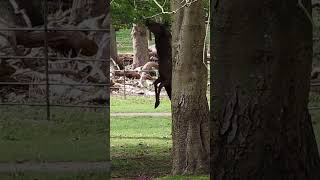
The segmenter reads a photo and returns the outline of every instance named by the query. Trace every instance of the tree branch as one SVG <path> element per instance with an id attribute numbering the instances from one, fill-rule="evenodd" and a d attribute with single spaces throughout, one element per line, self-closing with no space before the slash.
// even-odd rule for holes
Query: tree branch
<path id="1" fill-rule="evenodd" d="M 312 27 L 314 27 L 314 23 L 312 17 L 305 7 L 302 2 L 302 0 L 298 0 L 298 5 L 303 11 L 311 23 L 312 25 Z"/>
<path id="2" fill-rule="evenodd" d="M 194 3 L 198 1 L 199 0 L 182 0 L 181 3 L 181 5 L 184 1 L 184 4 L 180 7 L 175 10 L 171 11 L 165 11 L 163 7 L 163 6 L 160 5 L 158 1 L 157 3 L 157 0 L 153 0 L 157 6 L 161 9 L 161 12 L 151 16 L 145 17 L 145 19 L 153 18 L 160 15 L 165 14 L 174 14 L 178 12 L 180 10 L 185 7 L 187 7 Z"/>
<path id="3" fill-rule="evenodd" d="M 209 8 L 209 12 L 207 24 L 206 29 L 204 42 L 203 47 L 203 63 L 208 70 L 207 61 L 207 56 L 206 52 L 207 53 L 206 49 L 207 45 L 206 47 L 206 41 L 208 36 L 207 36 L 209 32 L 210 22 L 210 16 L 211 18 L 210 14 L 211 16 L 210 9 L 210 5 Z"/>

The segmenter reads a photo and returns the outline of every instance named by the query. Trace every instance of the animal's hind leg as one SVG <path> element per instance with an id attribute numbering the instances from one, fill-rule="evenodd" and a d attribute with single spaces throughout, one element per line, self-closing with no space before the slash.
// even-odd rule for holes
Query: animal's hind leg
<path id="1" fill-rule="evenodd" d="M 162 82 L 160 82 L 160 84 L 156 92 L 156 97 L 157 95 L 156 100 L 156 101 L 155 108 L 157 108 L 159 106 L 160 102 L 160 94 L 161 90 L 164 86 Z"/>
<path id="2" fill-rule="evenodd" d="M 160 79 L 158 79 L 152 84 L 154 84 L 155 92 L 156 101 L 155 104 L 155 108 L 157 108 L 159 106 L 160 102 L 158 91 L 158 84 L 161 83 Z"/>
<path id="3" fill-rule="evenodd" d="M 171 94 L 172 88 L 171 90 L 171 85 L 169 86 L 165 86 L 166 91 L 169 98 L 171 101 Z"/>
<path id="4" fill-rule="evenodd" d="M 171 94 L 172 88 L 171 90 L 172 85 L 171 87 L 171 81 L 167 80 L 165 81 L 164 81 L 161 83 L 162 87 L 160 88 L 165 87 L 167 94 L 170 100 L 171 100 Z"/>

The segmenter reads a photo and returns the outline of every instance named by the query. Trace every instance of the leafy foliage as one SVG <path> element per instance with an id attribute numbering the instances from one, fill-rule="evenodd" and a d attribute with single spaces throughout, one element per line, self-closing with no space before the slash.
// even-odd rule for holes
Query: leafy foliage
<path id="1" fill-rule="evenodd" d="M 152 18 L 158 21 L 165 22 L 169 24 L 171 23 L 171 13 L 161 13 L 162 11 L 160 7 L 155 3 L 155 0 L 111 0 L 111 12 L 113 25 L 117 29 L 127 28 L 131 28 L 133 23 L 141 23 L 148 18 Z M 164 12 L 171 12 L 170 6 L 171 0 L 156 0 L 156 2 L 163 7 Z M 208 18 L 210 1 L 208 0 L 203 0 L 205 12 Z M 183 6 L 183 3 L 180 5 Z"/>
<path id="2" fill-rule="evenodd" d="M 153 0 L 113 0 L 111 3 L 111 8 L 113 23 L 116 28 L 122 28 L 131 27 L 133 23 L 142 23 L 145 19 L 154 15 L 157 14 L 161 13 L 161 10 Z M 170 0 L 157 0 L 163 7 L 165 11 L 170 11 Z M 162 14 L 158 16 L 155 17 L 157 18 L 167 22 L 170 21 L 170 15 L 168 14 Z"/>

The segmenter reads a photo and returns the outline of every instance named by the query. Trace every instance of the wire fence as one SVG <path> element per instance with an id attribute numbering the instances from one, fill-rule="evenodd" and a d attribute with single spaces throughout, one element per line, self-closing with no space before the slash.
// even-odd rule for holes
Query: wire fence
<path id="1" fill-rule="evenodd" d="M 125 100 L 126 98 L 126 96 L 129 95 L 127 92 L 126 93 L 127 88 L 126 87 L 127 85 L 131 85 L 132 84 L 127 84 L 126 81 L 126 72 L 135 72 L 137 73 L 142 72 L 140 73 L 144 72 L 148 72 L 147 73 L 151 72 L 155 72 L 156 74 L 156 78 L 160 77 L 159 76 L 159 74 L 158 70 L 154 69 L 156 70 L 129 70 L 125 68 L 122 70 L 113 70 L 113 72 L 123 72 L 123 74 L 119 77 L 123 77 L 123 84 L 122 82 L 123 88 L 123 93 L 120 94 L 122 95 Z M 208 76 L 208 84 L 210 84 L 210 76 Z M 141 95 L 133 94 L 129 94 L 133 96 L 139 96 Z M 110 89 L 119 89 L 115 87 L 114 87 L 110 87 Z M 127 62 L 124 67 L 125 67 L 125 66 L 130 64 L 130 62 Z M 210 63 L 210 61 L 207 61 L 208 66 Z M 208 93 L 210 90 L 208 87 L 207 89 Z M 208 75 L 209 73 L 209 68 L 208 70 Z M 165 90 L 163 89 L 162 89 L 163 91 Z M 163 96 L 165 96 L 164 94 Z M 154 88 L 153 89 L 154 91 Z M 160 95 L 161 97 L 161 94 Z"/>
<path id="2" fill-rule="evenodd" d="M 123 74 L 119 77 L 123 77 L 123 91 L 122 95 L 125 100 L 127 95 L 126 88 L 126 86 L 129 85 L 131 84 L 127 84 L 126 81 L 126 72 L 137 72 L 135 73 L 144 72 L 148 72 L 146 73 L 152 72 L 156 72 L 156 76 L 158 79 L 159 75 L 158 70 L 127 70 L 126 68 L 122 70 L 114 70 L 114 72 L 123 72 Z M 115 87 L 114 87 L 110 87 L 110 89 L 119 89 Z"/>
<path id="3" fill-rule="evenodd" d="M 320 93 L 320 80 L 311 80 L 310 89 L 310 91 L 314 91 L 318 93 Z M 320 110 L 320 106 L 318 105 L 316 106 L 309 106 L 309 110 L 315 110 L 319 111 Z M 316 90 L 313 90 L 314 89 Z"/>
<path id="4" fill-rule="evenodd" d="M 110 62 L 109 57 L 103 59 L 93 58 L 70 58 L 50 57 L 48 51 L 49 46 L 48 45 L 48 31 L 79 31 L 102 32 L 109 33 L 110 29 L 100 29 L 94 28 L 90 29 L 86 28 L 87 29 L 81 28 L 56 28 L 48 27 L 48 0 L 44 0 L 43 10 L 44 18 L 44 28 L 9 27 L 11 28 L 0 28 L 0 31 L 44 31 L 44 57 L 36 57 L 14 56 L 0 56 L 0 59 L 15 59 L 32 60 L 37 59 L 45 61 L 45 83 L 25 82 L 0 82 L 0 85 L 5 85 L 10 86 L 14 85 L 25 86 L 45 86 L 46 92 L 45 103 L 20 103 L 0 102 L 0 106 L 35 106 L 46 107 L 46 119 L 49 120 L 51 119 L 51 112 L 50 110 L 52 106 L 59 107 L 69 107 L 92 108 L 100 108 L 108 110 L 109 106 L 108 104 L 100 105 L 90 105 L 68 104 L 59 103 L 61 104 L 55 104 L 51 103 L 50 98 L 50 86 L 85 86 L 100 87 L 105 91 L 109 93 L 110 83 L 78 83 L 80 84 L 74 83 L 51 83 L 49 79 L 49 68 L 50 60 L 56 60 L 68 62 L 69 61 L 104 62 Z M 105 64 L 108 65 L 108 63 Z"/>
<path id="5" fill-rule="evenodd" d="M 159 71 L 157 70 L 139 70 L 141 71 L 135 70 L 129 70 L 123 69 L 125 70 L 113 70 L 116 72 L 125 72 L 122 75 L 124 80 L 123 83 L 123 92 L 122 94 L 125 100 L 127 95 L 126 90 L 126 85 L 129 85 L 125 83 L 126 76 L 126 72 L 130 71 L 131 72 L 157 72 Z M 319 87 L 319 91 L 317 92 L 320 92 L 320 80 L 312 80 L 310 84 L 310 88 L 315 88 Z M 320 110 L 320 106 L 309 106 L 309 110 Z M 210 84 L 210 71 L 208 68 L 208 75 L 209 73 L 208 80 L 209 86 Z M 208 67 L 210 66 L 210 61 L 207 61 Z M 117 88 L 110 87 L 110 89 L 115 89 Z M 210 91 L 210 89 L 208 86 L 208 91 Z M 158 73 L 157 74 L 157 79 L 159 75 Z"/>

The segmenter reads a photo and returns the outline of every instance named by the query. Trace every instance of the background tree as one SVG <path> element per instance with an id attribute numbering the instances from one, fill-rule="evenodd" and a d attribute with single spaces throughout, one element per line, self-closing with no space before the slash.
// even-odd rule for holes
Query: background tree
<path id="1" fill-rule="evenodd" d="M 218 180 L 229 180 L 233 179 L 246 180 L 287 180 L 291 179 L 302 180 L 311 180 L 320 179 L 319 171 L 320 165 L 319 156 L 308 107 L 308 97 L 310 82 L 310 75 L 312 59 L 312 26 L 308 14 L 311 14 L 311 1 L 302 1 L 308 13 L 304 12 L 303 7 L 298 5 L 296 1 L 267 1 L 263 3 L 256 1 L 219 1 L 219 3 L 212 3 L 213 20 L 212 33 L 213 64 L 211 71 L 213 79 L 212 83 L 212 105 L 213 113 L 211 126 L 212 138 L 211 148 L 212 152 L 211 171 L 211 179 Z"/>
<path id="2" fill-rule="evenodd" d="M 173 174 L 191 174 L 207 172 L 209 164 L 209 110 L 206 96 L 207 80 L 207 71 L 206 67 L 203 63 L 203 49 L 205 33 L 205 17 L 203 1 L 199 0 L 187 7 L 181 8 L 181 0 L 171 0 L 173 10 L 182 8 L 173 15 L 172 33 L 173 51 L 173 62 L 172 95 L 172 123 L 173 127 L 172 131 L 173 145 Z"/>
<path id="3" fill-rule="evenodd" d="M 152 17 L 157 14 L 159 14 L 160 15 L 154 17 L 159 19 L 160 20 L 168 22 L 170 21 L 170 14 L 161 14 L 161 11 L 154 1 L 137 0 L 133 1 L 127 0 L 115 0 L 111 2 L 111 7 L 113 23 L 115 27 L 115 28 L 119 29 L 120 28 L 131 28 L 133 24 L 143 23 L 146 18 L 148 18 Z M 163 5 L 165 11 L 170 11 L 170 1 L 166 0 L 158 0 L 157 2 L 162 5 Z"/>
<path id="4" fill-rule="evenodd" d="M 115 28 L 113 26 L 111 22 L 110 27 L 110 57 L 116 62 L 120 69 L 121 69 L 125 68 L 123 66 L 123 62 L 118 59 L 118 58 L 117 41 Z"/>
<path id="5" fill-rule="evenodd" d="M 147 30 L 144 24 L 145 19 L 159 12 L 159 8 L 153 1 L 135 0 L 137 1 L 120 0 L 116 0 L 111 3 L 112 9 L 112 14 L 114 26 L 117 28 L 132 28 L 133 54 L 134 54 L 133 63 L 133 68 L 145 65 L 149 61 L 148 46 L 148 35 Z M 160 0 L 159 2 L 167 9 L 171 8 L 169 7 L 170 3 L 165 0 Z M 162 15 L 158 17 L 157 16 L 158 20 L 162 19 L 166 19 L 166 21 L 169 21 L 169 15 Z"/>
<path id="6" fill-rule="evenodd" d="M 133 44 L 133 55 L 134 53 L 133 62 L 133 68 L 140 67 L 138 66 L 142 66 L 145 64 L 149 61 L 148 44 L 148 42 L 147 29 L 145 25 L 141 24 L 133 24 L 132 32 Z"/>
<path id="7" fill-rule="evenodd" d="M 320 1 L 318 0 L 313 0 L 312 3 L 313 3 L 312 8 L 313 6 L 312 11 L 314 24 L 313 33 L 313 65 L 312 78 L 314 79 L 319 78 L 320 68 Z"/>

